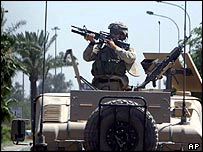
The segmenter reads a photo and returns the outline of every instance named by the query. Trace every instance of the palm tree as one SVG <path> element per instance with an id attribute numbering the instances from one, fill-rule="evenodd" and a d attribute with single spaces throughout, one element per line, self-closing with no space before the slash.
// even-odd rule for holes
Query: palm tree
<path id="1" fill-rule="evenodd" d="M 48 42 L 48 38 L 49 36 L 47 33 L 46 38 L 43 30 L 39 33 L 25 31 L 25 34 L 21 33 L 16 35 L 15 37 L 16 39 L 15 48 L 13 52 L 17 61 L 21 64 L 23 68 L 22 72 L 28 76 L 30 81 L 31 109 L 31 118 L 33 118 L 34 112 L 34 100 L 37 94 L 37 80 L 42 76 L 43 72 L 43 64 L 44 50 L 46 54 L 47 50 L 48 52 L 48 49 L 54 41 L 56 37 L 56 35 L 52 36 L 50 40 Z M 49 72 L 48 71 L 49 69 L 53 67 L 53 63 L 54 63 L 52 56 L 48 55 L 48 57 L 46 60 L 45 71 Z M 45 44 L 45 51 L 44 49 L 44 43 Z"/>
<path id="2" fill-rule="evenodd" d="M 21 33 L 16 35 L 15 37 L 17 41 L 16 40 L 15 49 L 14 48 L 13 52 L 15 55 L 15 57 L 22 66 L 23 67 L 22 72 L 28 76 L 30 81 L 30 85 L 31 105 L 31 116 L 33 119 L 34 106 L 34 102 L 33 102 L 37 95 L 37 82 L 38 80 L 43 78 L 43 69 L 44 53 L 48 53 L 47 52 L 51 45 L 55 40 L 57 35 L 53 35 L 49 40 L 49 32 L 46 36 L 43 30 L 40 31 L 42 32 L 31 32 L 25 31 L 25 34 Z M 62 56 L 57 56 L 55 60 L 51 55 L 48 54 L 47 58 L 45 60 L 45 69 L 44 73 L 46 78 L 48 73 L 50 69 L 57 67 L 61 67 L 62 65 L 61 61 Z M 69 60 L 69 62 L 63 64 L 63 66 L 68 66 L 72 65 L 72 64 Z M 55 62 L 56 60 L 56 64 L 54 64 Z M 45 44 L 45 49 L 44 47 Z"/>
<path id="3" fill-rule="evenodd" d="M 43 73 L 43 62 L 44 52 L 46 53 L 51 45 L 54 41 L 56 37 L 56 35 L 52 36 L 50 40 L 48 42 L 49 34 L 45 37 L 44 31 L 42 29 L 40 33 L 30 32 L 25 31 L 25 34 L 21 33 L 16 35 L 16 37 L 17 41 L 15 46 L 14 53 L 16 58 L 21 64 L 24 68 L 23 69 L 23 73 L 27 75 L 29 78 L 31 86 L 30 90 L 31 98 L 31 102 L 36 97 L 37 89 L 36 83 L 39 78 L 42 77 Z M 50 55 L 47 56 L 45 68 L 45 73 L 49 73 L 48 72 L 50 68 L 54 68 L 54 58 Z M 44 43 L 45 45 L 46 43 L 45 50 L 44 49 Z"/>

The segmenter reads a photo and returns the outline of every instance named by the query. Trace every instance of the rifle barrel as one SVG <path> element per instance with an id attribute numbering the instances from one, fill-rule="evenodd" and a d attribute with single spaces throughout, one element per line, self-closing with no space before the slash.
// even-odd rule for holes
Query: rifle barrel
<path id="1" fill-rule="evenodd" d="M 95 35 L 94 38 L 94 39 L 99 40 L 97 39 L 104 41 L 106 40 L 104 39 L 109 39 L 111 38 L 110 33 L 104 32 L 105 31 L 100 31 L 100 33 L 99 33 L 85 29 L 84 29 L 71 25 L 71 27 L 78 29 L 76 30 L 74 29 L 70 30 L 74 33 L 76 33 L 80 35 L 85 36 L 88 34 L 86 33 L 91 33 Z M 125 48 L 123 49 L 128 50 L 130 46 L 130 44 L 123 42 L 119 40 L 114 40 L 115 44 L 122 48 Z"/>
<path id="2" fill-rule="evenodd" d="M 81 28 L 71 25 L 71 27 L 79 29 Z"/>
<path id="3" fill-rule="evenodd" d="M 87 33 L 82 32 L 72 29 L 71 31 L 74 33 L 81 34 L 79 35 L 85 36 L 86 34 Z"/>

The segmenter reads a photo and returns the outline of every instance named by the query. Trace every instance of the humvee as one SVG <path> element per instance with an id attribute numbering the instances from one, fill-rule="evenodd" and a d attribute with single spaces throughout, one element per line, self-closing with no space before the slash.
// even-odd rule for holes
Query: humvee
<path id="1" fill-rule="evenodd" d="M 34 101 L 34 117 L 32 121 L 33 142 L 31 150 L 41 151 L 89 151 L 93 150 L 98 151 L 172 151 L 180 150 L 181 151 L 202 150 L 202 103 L 200 99 L 192 96 L 191 92 L 202 92 L 202 80 L 195 66 L 189 53 L 181 54 L 183 45 L 179 45 L 170 53 L 144 53 L 145 59 L 141 62 L 147 76 L 144 82 L 139 86 L 129 86 L 129 90 L 123 91 L 99 90 L 91 85 L 87 80 L 80 76 L 78 68 L 73 56 L 71 49 L 67 50 L 65 58 L 70 55 L 72 59 L 73 66 L 79 86 L 79 90 L 71 90 L 70 93 L 45 93 L 37 97 Z M 161 79 L 166 76 L 166 89 L 146 89 L 145 86 L 151 81 L 155 87 L 157 80 Z M 187 66 L 184 69 L 179 59 L 180 55 L 185 55 L 185 62 Z M 175 88 L 176 92 L 171 91 Z"/>

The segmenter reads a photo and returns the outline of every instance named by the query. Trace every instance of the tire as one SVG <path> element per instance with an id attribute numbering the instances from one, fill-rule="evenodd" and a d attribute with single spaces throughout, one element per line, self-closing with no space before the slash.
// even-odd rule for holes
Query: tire
<path id="1" fill-rule="evenodd" d="M 101 106 L 100 113 L 100 146 L 98 136 L 99 126 L 99 108 L 92 112 L 87 121 L 84 132 L 84 146 L 85 150 L 92 151 L 98 150 L 103 151 L 138 151 L 145 150 L 147 151 L 156 150 L 158 138 L 158 130 L 156 126 L 155 122 L 151 114 L 147 110 L 146 114 L 145 139 L 145 143 L 143 146 L 144 123 L 143 125 L 144 119 L 144 109 L 140 107 L 132 107 L 130 111 L 130 121 L 129 118 L 129 106 Z M 119 104 L 138 105 L 137 103 L 129 100 L 113 100 L 106 103 L 111 105 Z M 115 115 L 115 109 L 116 111 L 116 118 Z"/>

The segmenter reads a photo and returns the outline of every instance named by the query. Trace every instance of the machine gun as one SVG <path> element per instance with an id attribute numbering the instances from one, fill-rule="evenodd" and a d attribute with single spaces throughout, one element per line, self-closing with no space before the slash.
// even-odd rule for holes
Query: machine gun
<path id="1" fill-rule="evenodd" d="M 149 71 L 145 80 L 142 84 L 137 87 L 137 89 L 140 88 L 145 88 L 146 85 L 151 81 L 152 81 L 153 85 L 154 88 L 156 85 L 156 81 L 161 78 L 161 75 L 165 73 L 171 66 L 171 63 L 176 62 L 174 61 L 178 58 L 182 51 L 182 47 L 183 48 L 185 44 L 191 36 L 190 34 L 190 36 L 185 38 L 182 42 L 182 43 L 179 44 L 177 48 L 176 46 L 167 57 L 160 62 L 157 62 L 156 66 L 154 66 L 150 72 Z M 142 63 L 144 61 L 143 59 Z"/>
<path id="2" fill-rule="evenodd" d="M 116 45 L 126 50 L 128 50 L 130 46 L 130 44 L 123 42 L 119 40 L 116 40 L 110 35 L 111 34 L 103 31 L 99 31 L 101 32 L 99 33 L 89 30 L 88 31 L 86 27 L 84 24 L 83 28 L 81 28 L 74 26 L 70 26 L 76 29 L 74 29 L 70 30 L 74 33 L 81 34 L 79 35 L 86 36 L 88 32 L 89 33 L 92 33 L 96 36 L 94 37 L 97 41 L 98 40 L 100 41 L 95 44 L 101 44 L 105 43 L 106 39 L 112 39 Z"/>

